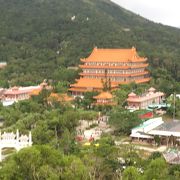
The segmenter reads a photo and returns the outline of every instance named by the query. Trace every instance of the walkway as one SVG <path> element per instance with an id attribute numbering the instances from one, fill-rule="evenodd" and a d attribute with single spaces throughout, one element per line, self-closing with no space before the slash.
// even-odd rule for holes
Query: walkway
<path id="1" fill-rule="evenodd" d="M 162 153 L 163 152 L 168 148 L 165 146 L 161 146 L 157 148 L 155 147 L 149 147 L 138 145 L 134 145 L 135 149 L 144 150 L 152 153 L 153 152 L 157 152 L 157 151 Z M 119 141 L 115 141 L 115 145 L 119 146 L 122 145 L 133 145 L 133 144 L 129 142 Z"/>

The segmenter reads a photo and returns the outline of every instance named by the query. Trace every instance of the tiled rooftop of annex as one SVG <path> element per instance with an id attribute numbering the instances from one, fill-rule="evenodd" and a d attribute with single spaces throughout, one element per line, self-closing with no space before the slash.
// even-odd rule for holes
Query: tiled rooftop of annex
<path id="1" fill-rule="evenodd" d="M 78 87 L 85 88 L 89 87 L 87 88 L 98 88 L 102 89 L 103 88 L 103 84 L 101 79 L 87 78 L 81 78 L 77 80 L 77 83 L 71 85 L 71 87 L 76 87 L 76 88 Z M 114 88 L 118 86 L 113 83 L 111 85 L 112 89 L 114 86 Z"/>
<path id="2" fill-rule="evenodd" d="M 113 95 L 109 92 L 102 92 L 98 95 L 93 97 L 95 99 L 112 99 L 113 97 Z"/>

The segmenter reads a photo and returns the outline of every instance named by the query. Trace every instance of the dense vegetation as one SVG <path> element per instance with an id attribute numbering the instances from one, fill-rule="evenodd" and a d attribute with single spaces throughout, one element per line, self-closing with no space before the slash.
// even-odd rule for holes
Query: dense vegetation
<path id="1" fill-rule="evenodd" d="M 61 103 L 54 100 L 49 105 L 48 98 L 50 92 L 43 90 L 39 96 L 33 96 L 30 100 L 22 101 L 6 108 L 0 105 L 0 113 L 1 121 L 3 121 L 3 131 L 15 131 L 19 129 L 21 133 L 26 133 L 30 130 L 32 131 L 33 141 L 33 147 L 25 149 L 11 155 L 2 163 L 0 163 L 0 179 L 6 180 L 27 179 L 68 179 L 113 179 L 115 180 L 123 178 L 123 180 L 141 179 L 145 180 L 154 178 L 168 180 L 172 179 L 178 180 L 180 176 L 179 170 L 180 166 L 170 166 L 165 162 L 160 153 L 153 154 L 148 158 L 143 151 L 136 151 L 132 145 L 127 145 L 115 146 L 113 137 L 115 135 L 129 135 L 131 128 L 139 124 L 140 120 L 138 117 L 138 113 L 130 113 L 126 110 L 123 109 L 124 104 L 123 102 L 125 98 L 124 93 L 130 92 L 133 88 L 136 93 L 140 92 L 144 87 L 144 85 L 135 88 L 135 84 L 130 85 L 125 85 L 118 97 L 119 89 L 116 93 L 118 106 L 114 107 L 102 107 L 101 111 L 109 115 L 110 117 L 110 123 L 114 127 L 114 131 L 113 135 L 108 134 L 104 134 L 101 139 L 95 142 L 92 142 L 90 146 L 85 146 L 83 142 L 78 142 L 76 139 L 76 129 L 80 119 L 92 120 L 97 119 L 99 112 L 98 108 L 93 110 L 91 109 L 92 97 L 93 93 L 89 93 L 85 94 L 85 99 L 81 101 L 75 100 L 73 103 L 75 107 L 74 109 L 70 103 Z M 126 162 L 121 162 L 119 158 L 124 160 Z"/>
<path id="2" fill-rule="evenodd" d="M 128 48 L 132 46 L 136 46 L 141 55 L 148 57 L 153 78 L 150 84 L 138 85 L 133 83 L 129 85 L 121 86 L 121 89 L 115 91 L 117 107 L 94 107 L 92 110 L 93 96 L 97 94 L 96 92 L 86 92 L 84 99 L 76 98 L 72 104 L 54 101 L 49 104 L 47 99 L 51 93 L 43 89 L 39 96 L 35 96 L 28 100 L 20 102 L 8 107 L 4 107 L 0 103 L 0 119 L 3 123 L 3 131 L 14 131 L 18 128 L 22 133 L 26 133 L 31 129 L 33 138 L 33 147 L 25 149 L 8 157 L 4 162 L 0 164 L 0 179 L 10 180 L 23 179 L 92 179 L 121 179 L 122 176 L 124 180 L 143 179 L 161 179 L 166 180 L 175 179 L 180 179 L 179 166 L 168 166 L 160 154 L 156 153 L 149 157 L 143 158 L 143 152 L 138 152 L 131 145 L 115 147 L 113 135 L 129 135 L 131 128 L 139 124 L 140 120 L 137 113 L 130 113 L 123 108 L 126 104 L 125 100 L 129 92 L 133 91 L 139 95 L 151 86 L 153 86 L 163 91 L 168 95 L 180 91 L 180 71 L 179 66 L 180 50 L 180 30 L 175 28 L 165 26 L 153 23 L 122 8 L 107 0 L 0 0 L 0 61 L 6 61 L 9 65 L 4 69 L 0 71 L 0 86 L 8 87 L 14 85 L 28 85 L 40 83 L 45 78 L 54 87 L 53 91 L 60 93 L 67 92 L 68 87 L 78 75 L 78 71 L 66 67 L 79 65 L 79 57 L 88 56 L 94 46 L 109 48 L 117 48 L 121 47 Z M 93 143 L 88 147 L 76 141 L 76 128 L 79 124 L 79 120 L 85 119 L 90 121 L 98 117 L 100 110 L 102 114 L 110 115 L 110 124 L 114 127 L 115 133 L 111 136 L 104 134 L 100 140 Z M 179 107 L 180 101 L 176 101 L 176 116 L 180 117 Z M 173 106 L 167 111 L 171 116 L 174 111 Z M 123 158 L 126 162 L 122 163 L 119 159 Z M 174 100 L 169 99 L 170 103 Z"/>
<path id="3" fill-rule="evenodd" d="M 60 67 L 64 67 L 78 65 L 80 57 L 88 56 L 94 46 L 109 48 L 129 47 L 136 46 L 141 55 L 148 57 L 151 67 L 152 75 L 156 76 L 160 74 L 158 72 L 163 70 L 169 77 L 164 83 L 170 82 L 171 86 L 174 80 L 180 81 L 180 69 L 179 65 L 180 51 L 180 30 L 175 28 L 165 26 L 151 22 L 124 9 L 114 4 L 108 0 L 49 0 L 0 0 L 0 51 L 0 61 L 7 61 L 8 65 L 6 69 L 0 72 L 0 86 L 15 85 L 23 85 L 34 84 L 45 79 L 49 79 L 58 80 Z M 165 78 L 163 74 L 161 78 Z"/>

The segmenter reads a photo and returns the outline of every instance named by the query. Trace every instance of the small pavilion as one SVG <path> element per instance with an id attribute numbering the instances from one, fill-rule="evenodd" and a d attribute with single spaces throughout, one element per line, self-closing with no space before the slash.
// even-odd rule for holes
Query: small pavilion
<path id="1" fill-rule="evenodd" d="M 93 99 L 94 99 L 97 101 L 93 104 L 96 105 L 115 105 L 116 104 L 113 99 L 113 95 L 109 92 L 108 91 L 106 92 L 102 92 L 98 95 L 93 97 Z"/>

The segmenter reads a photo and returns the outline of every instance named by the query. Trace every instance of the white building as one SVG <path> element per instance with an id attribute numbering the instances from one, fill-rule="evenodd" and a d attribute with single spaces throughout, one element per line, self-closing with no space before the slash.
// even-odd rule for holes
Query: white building
<path id="1" fill-rule="evenodd" d="M 17 129 L 16 134 L 12 132 L 10 133 L 4 132 L 2 135 L 0 131 L 0 163 L 2 160 L 2 150 L 5 149 L 9 148 L 13 148 L 17 151 L 18 151 L 24 148 L 32 146 L 32 136 L 30 131 L 28 136 L 26 135 L 19 135 L 19 131 Z"/>
<path id="2" fill-rule="evenodd" d="M 176 120 L 169 122 L 164 122 L 162 119 L 162 117 L 157 117 L 159 118 L 154 118 L 146 121 L 131 130 L 131 135 L 132 139 L 141 140 L 143 141 L 146 140 L 151 142 L 154 141 L 154 137 L 157 136 L 160 138 L 160 142 L 161 144 L 172 145 L 178 145 L 180 142 L 180 120 Z"/>

